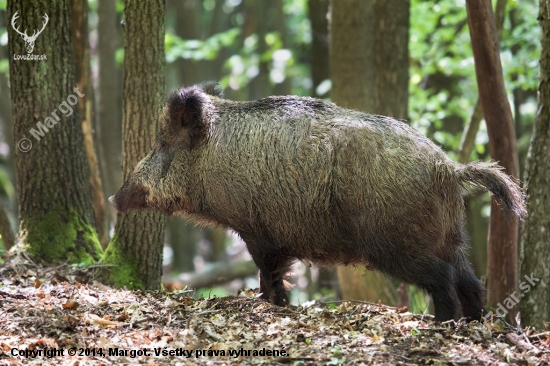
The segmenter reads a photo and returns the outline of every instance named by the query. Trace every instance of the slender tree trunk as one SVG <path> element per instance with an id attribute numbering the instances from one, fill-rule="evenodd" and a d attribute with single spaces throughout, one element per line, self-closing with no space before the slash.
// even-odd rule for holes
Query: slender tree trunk
<path id="1" fill-rule="evenodd" d="M 458 156 L 458 162 L 465 164 L 470 161 L 470 157 L 474 148 L 476 136 L 482 121 L 483 117 L 483 112 L 481 104 L 480 98 L 478 97 L 471 116 L 464 129 L 457 154 Z"/>
<path id="2" fill-rule="evenodd" d="M 282 44 L 282 48 L 289 48 L 289 44 L 287 32 L 286 18 L 283 7 L 283 0 L 272 0 L 272 10 L 273 16 L 270 17 L 273 22 L 271 30 L 276 32 L 279 34 Z M 285 65 L 285 77 L 283 81 L 274 85 L 273 90 L 273 95 L 287 95 L 291 94 L 291 79 L 288 74 L 288 69 Z"/>
<path id="3" fill-rule="evenodd" d="M 312 81 L 312 95 L 316 97 L 323 97 L 328 96 L 326 92 L 321 94 L 317 93 L 317 89 L 323 81 L 330 79 L 329 60 L 329 49 L 328 16 L 329 0 L 308 0 L 308 15 L 311 25 L 312 38 L 311 45 L 311 54 L 310 65 Z"/>
<path id="4" fill-rule="evenodd" d="M 524 223 L 521 252 L 521 276 L 520 281 L 525 281 L 525 276 L 537 278 L 541 281 L 524 294 L 520 306 L 523 324 L 543 328 L 545 323 L 550 322 L 550 290 L 548 286 L 550 282 L 550 216 L 550 195 L 548 191 L 550 184 L 550 20 L 548 16 L 548 4 L 546 0 L 539 0 L 540 7 L 539 20 L 542 30 L 541 40 L 542 48 L 540 59 L 539 85 L 538 92 L 538 112 L 536 118 L 525 170 L 525 181 L 527 196 L 527 203 L 530 211 L 528 220 Z"/>
<path id="5" fill-rule="evenodd" d="M 182 272 L 194 272 L 194 258 L 196 254 L 196 247 L 198 239 L 198 230 L 193 224 L 184 222 L 180 216 L 174 216 L 169 219 L 168 224 L 169 231 L 168 235 L 169 241 L 173 251 L 172 271 L 177 273 Z"/>
<path id="6" fill-rule="evenodd" d="M 505 89 L 500 58 L 498 36 L 490 0 L 467 0 L 466 4 L 475 63 L 477 81 L 483 112 L 487 125 L 489 136 L 489 146 L 491 157 L 497 161 L 505 168 L 507 173 L 513 177 L 518 178 L 519 168 L 513 118 Z M 493 199 L 491 205 L 491 212 L 488 243 L 488 261 L 487 265 L 488 299 L 489 306 L 495 307 L 518 289 L 518 220 L 512 217 L 508 218 Z M 508 314 L 508 320 L 514 319 L 517 309 L 513 307 Z"/>
<path id="7" fill-rule="evenodd" d="M 105 212 L 105 201 L 97 156 L 94 141 L 94 133 L 93 129 L 95 117 L 94 89 L 92 83 L 91 77 L 90 50 L 88 38 L 88 4 L 87 0 L 72 0 L 72 16 L 73 26 L 72 30 L 76 85 L 86 95 L 79 100 L 81 123 L 84 136 L 84 142 L 90 174 L 90 182 L 92 189 L 93 203 L 96 221 L 97 231 L 101 244 L 105 248 L 108 243 L 108 233 L 105 226 L 106 221 Z"/>
<path id="8" fill-rule="evenodd" d="M 15 149 L 18 148 L 14 145 L 13 132 L 13 124 L 11 100 L 11 96 L 8 75 L 0 72 L 0 142 L 6 143 L 9 148 L 9 153 L 6 159 L 7 171 L 11 185 L 14 187 L 16 186 L 15 171 Z M 9 211 L 13 212 L 14 216 L 18 216 L 17 208 L 18 204 L 18 199 L 16 194 L 10 197 L 9 207 L 4 207 Z M 0 59 L 8 59 L 8 45 L 3 45 L 5 46 L 0 45 Z M 0 27 L 5 27 L 11 20 L 0 17 Z"/>
<path id="9" fill-rule="evenodd" d="M 122 152 L 122 126 L 121 122 L 122 112 L 121 107 L 122 101 L 121 97 L 122 93 L 120 71 L 116 64 L 115 55 L 121 27 L 117 21 L 116 0 L 98 0 L 98 24 L 97 28 L 98 36 L 97 52 L 98 62 L 97 115 L 98 144 L 101 160 L 101 169 L 103 173 L 103 184 L 106 198 L 115 193 L 122 183 L 120 171 L 122 164 L 121 160 Z M 107 232 L 116 220 L 116 210 L 108 203 L 106 213 L 108 220 Z"/>
<path id="10" fill-rule="evenodd" d="M 329 96 L 329 90 L 318 92 L 319 85 L 324 81 L 330 81 L 329 56 L 329 33 L 328 22 L 329 0 L 308 0 L 308 15 L 311 25 L 311 31 L 312 35 L 310 57 L 310 66 L 312 82 L 311 95 L 315 97 L 321 98 Z M 318 274 L 318 279 L 316 283 L 311 282 L 311 269 L 307 268 L 309 298 L 311 299 L 314 292 L 319 293 L 323 287 L 332 289 L 335 293 L 341 291 L 338 287 L 338 276 L 336 268 L 331 268 L 319 269 Z"/>
<path id="11" fill-rule="evenodd" d="M 187 223 L 181 216 L 176 215 L 170 218 L 167 225 L 167 235 L 168 241 L 173 251 L 172 272 L 193 272 L 197 241 L 200 234 L 200 229 L 196 227 L 191 223 Z M 200 23 L 202 12 L 202 3 L 197 0 L 174 0 L 167 3 L 167 15 L 171 13 L 168 6 L 172 7 L 172 13 L 175 18 L 174 23 L 174 28 L 177 35 L 183 39 L 201 39 L 200 28 Z M 204 61 L 199 62 L 188 59 L 179 58 L 171 64 L 167 65 L 167 85 L 169 80 L 172 80 L 171 84 L 166 86 L 171 90 L 186 85 L 191 85 L 204 81 L 205 75 L 204 71 L 206 66 Z"/>
<path id="12" fill-rule="evenodd" d="M 19 142 L 16 158 L 17 190 L 19 198 L 20 228 L 19 237 L 24 248 L 32 255 L 46 261 L 67 260 L 72 263 L 92 262 L 100 258 L 101 249 L 96 232 L 88 165 L 83 144 L 84 139 L 80 122 L 80 110 L 76 106 L 81 91 L 76 90 L 71 34 L 72 26 L 69 1 L 20 1 L 8 2 L 8 19 L 18 12 L 17 24 L 20 29 L 38 30 L 42 28 L 46 13 L 50 20 L 43 32 L 37 37 L 32 53 L 46 56 L 48 60 L 14 60 L 13 55 L 24 55 L 28 53 L 22 38 L 12 27 L 8 27 L 10 64 L 10 76 L 15 140 Z"/>
<path id="13" fill-rule="evenodd" d="M 244 27 L 244 38 L 255 33 L 258 37 L 258 46 L 257 51 L 260 56 L 259 66 L 259 74 L 249 82 L 249 94 L 248 99 L 253 100 L 266 97 L 271 94 L 271 87 L 269 79 L 269 70 L 267 60 L 261 60 L 261 55 L 265 53 L 268 48 L 265 39 L 268 29 L 267 20 L 269 16 L 269 9 L 272 4 L 271 2 L 265 2 L 254 0 L 244 0 L 245 10 L 247 15 Z"/>
<path id="14" fill-rule="evenodd" d="M 216 1 L 214 8 L 211 12 L 210 22 L 209 26 L 203 26 L 199 21 L 199 28 L 201 28 L 208 31 L 208 33 L 203 35 L 203 40 L 215 34 L 226 31 L 234 26 L 230 23 L 230 17 L 224 10 L 225 1 Z M 206 79 L 201 79 L 201 81 L 208 80 L 220 80 L 224 75 L 223 70 L 225 61 L 234 53 L 229 48 L 223 47 L 219 52 L 217 57 L 213 60 L 209 61 L 202 61 L 205 74 Z M 199 6 L 202 6 L 203 1 L 199 1 Z"/>
<path id="15" fill-rule="evenodd" d="M 5 250 L 8 250 L 14 245 L 15 241 L 14 235 L 12 231 L 11 225 L 5 211 L 0 199 L 0 235 L 2 239 L 3 245 Z"/>
<path id="16" fill-rule="evenodd" d="M 482 215 L 482 209 L 484 204 L 481 197 L 474 198 L 465 200 L 466 212 L 466 226 L 468 233 L 470 233 L 471 250 L 469 252 L 469 257 L 477 277 L 486 276 L 487 262 L 487 248 L 488 226 L 489 220 Z M 474 245 L 479 243 L 484 245 Z"/>
<path id="17" fill-rule="evenodd" d="M 333 85 L 331 93 L 333 101 L 345 107 L 391 116 L 401 119 L 407 117 L 408 95 L 408 55 L 409 1 L 345 1 L 332 0 L 331 5 L 331 23 L 330 66 Z M 398 300 L 396 290 L 391 280 L 377 272 L 368 272 L 363 275 L 364 269 L 348 267 L 339 267 L 338 271 L 343 298 L 360 298 L 372 301 L 381 301 L 388 304 L 396 304 Z"/>
<path id="18" fill-rule="evenodd" d="M 123 171 L 125 180 L 140 160 L 150 151 L 156 132 L 157 119 L 165 100 L 164 85 L 165 62 L 164 45 L 164 0 L 143 1 L 135 0 L 124 0 L 124 36 L 125 52 L 123 92 L 124 96 L 123 115 Z M 104 262 L 118 264 L 117 268 L 111 270 L 109 281 L 118 287 L 125 286 L 132 288 L 159 289 L 162 272 L 162 255 L 165 217 L 161 213 L 142 211 L 131 211 L 125 214 L 119 214 L 114 235 L 105 254 Z"/>
<path id="19" fill-rule="evenodd" d="M 201 39 L 200 28 L 201 10 L 202 4 L 196 0 L 175 0 L 172 5 L 177 8 L 176 18 L 174 26 L 177 35 L 183 39 L 189 40 L 192 39 Z M 203 70 L 205 67 L 205 61 L 195 61 L 188 59 L 179 58 L 173 63 L 174 67 L 174 72 L 177 76 L 177 82 L 171 85 L 172 89 L 186 85 L 192 85 L 204 81 Z"/>
<path id="20" fill-rule="evenodd" d="M 459 148 L 457 153 L 459 162 L 464 164 L 468 163 L 475 144 L 475 139 L 483 118 L 483 112 L 479 96 L 478 98 L 470 119 L 464 129 Z M 495 11 L 495 18 L 498 36 L 500 41 L 502 38 L 502 33 L 505 15 L 505 12 L 507 0 L 497 0 Z M 516 115 L 518 119 L 519 114 Z"/>

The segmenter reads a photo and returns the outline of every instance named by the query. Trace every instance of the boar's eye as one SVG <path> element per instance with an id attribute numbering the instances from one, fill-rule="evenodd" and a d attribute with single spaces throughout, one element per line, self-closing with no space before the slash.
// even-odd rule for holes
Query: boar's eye
<path id="1" fill-rule="evenodd" d="M 157 144 L 157 151 L 163 151 L 167 149 L 168 148 L 168 144 L 164 141 L 158 141 Z"/>

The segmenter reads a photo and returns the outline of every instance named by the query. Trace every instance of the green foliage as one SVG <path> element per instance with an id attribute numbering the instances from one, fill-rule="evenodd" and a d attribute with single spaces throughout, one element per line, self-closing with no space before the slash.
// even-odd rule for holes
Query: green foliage
<path id="1" fill-rule="evenodd" d="M 423 291 L 417 287 L 413 285 L 408 285 L 407 287 L 409 295 L 409 311 L 413 313 L 422 313 L 426 311 L 428 307 L 425 300 L 425 295 Z"/>
<path id="2" fill-rule="evenodd" d="M 519 88 L 523 90 L 535 90 L 538 85 L 538 73 L 540 50 L 540 41 L 541 31 L 537 20 L 538 14 L 538 1 L 533 0 L 511 1 L 508 1 L 508 9 L 514 13 L 514 17 L 518 23 L 513 26 L 513 28 L 509 17 L 505 23 L 501 45 L 501 55 L 507 90 L 512 90 L 515 88 Z"/>
<path id="3" fill-rule="evenodd" d="M 88 0 L 89 8 L 90 8 L 90 12 L 97 12 L 98 2 L 98 0 Z M 124 6 L 123 1 L 121 0 L 116 0 L 116 12 L 119 13 L 119 14 L 123 12 Z"/>
<path id="4" fill-rule="evenodd" d="M 477 90 L 473 57 L 466 17 L 466 11 L 464 6 L 459 6 L 453 1 L 430 1 L 412 0 L 411 5 L 410 55 L 411 56 L 409 114 L 412 125 L 424 134 L 429 135 L 429 130 L 434 129 L 440 132 L 432 137 L 449 150 L 457 150 L 461 136 L 442 132 L 442 120 L 449 115 L 459 116 L 464 122 L 468 119 L 477 97 Z"/>
<path id="5" fill-rule="evenodd" d="M 179 58 L 190 59 L 197 61 L 204 60 L 212 60 L 218 57 L 219 52 L 223 47 L 227 47 L 233 44 L 236 38 L 242 31 L 238 28 L 233 28 L 226 31 L 219 33 L 213 35 L 204 41 L 198 40 L 184 40 L 172 33 L 166 33 L 165 40 L 166 61 L 170 63 Z"/>
<path id="6" fill-rule="evenodd" d="M 5 47 L 7 47 L 8 39 L 8 35 L 7 28 L 5 27 L 0 27 L 0 46 Z M 4 58 L 0 59 L 0 73 L 6 75 L 8 78 L 9 74 L 9 59 L 7 58 Z M 4 4 L 5 7 L 5 2 L 0 1 L 0 5 Z"/>
<path id="7" fill-rule="evenodd" d="M 446 0 L 411 0 L 410 55 L 411 59 L 409 93 L 409 117 L 413 126 L 440 144 L 448 151 L 455 152 L 459 145 L 463 125 L 469 120 L 477 99 L 477 87 L 473 56 L 464 1 L 457 2 Z M 512 91 L 516 88 L 533 93 L 537 85 L 538 57 L 540 50 L 540 31 L 536 19 L 538 12 L 538 2 L 533 0 L 508 2 L 501 45 L 501 57 L 505 80 L 510 100 L 513 100 Z M 476 139 L 475 152 L 473 158 L 477 159 L 486 154 L 486 144 L 489 138 L 483 123 Z M 511 31 L 509 11 L 515 11 L 515 18 L 519 21 Z M 524 116 L 523 121 L 532 121 L 534 107 L 522 109 L 531 116 Z M 462 121 L 461 126 L 449 126 L 445 121 L 457 121 Z"/>
<path id="8" fill-rule="evenodd" d="M 256 51 L 258 46 L 258 37 L 255 33 L 245 38 L 241 51 L 237 54 L 232 55 L 225 63 L 224 69 L 229 71 L 229 74 L 223 77 L 220 81 L 223 87 L 230 87 L 234 89 L 238 89 L 247 84 L 251 80 L 259 74 L 259 65 L 260 55 L 258 55 Z"/>
<path id="9" fill-rule="evenodd" d="M 209 36 L 205 40 L 193 39 L 182 39 L 171 32 L 169 26 L 166 36 L 166 58 L 169 63 L 173 62 L 179 58 L 190 59 L 198 62 L 216 60 L 220 57 L 227 57 L 223 62 L 223 70 L 220 79 L 221 84 L 234 90 L 241 90 L 260 74 L 260 63 L 266 63 L 269 74 L 270 85 L 276 85 L 290 78 L 293 94 L 307 95 L 311 86 L 309 71 L 308 48 L 311 41 L 311 32 L 310 25 L 307 15 L 307 0 L 283 0 L 283 10 L 285 17 L 285 36 L 275 31 L 268 32 L 264 37 L 260 37 L 258 33 L 249 34 L 244 31 L 245 19 L 256 15 L 248 13 L 254 9 L 238 0 L 218 2 L 206 0 L 201 2 L 203 10 L 201 18 L 201 25 L 213 21 L 214 8 L 221 5 L 223 12 L 227 14 L 233 27 L 225 31 Z M 225 47 L 229 52 L 220 53 Z"/>
<path id="10" fill-rule="evenodd" d="M 9 178 L 8 174 L 6 170 L 3 166 L 0 165 L 0 196 L 4 195 L 10 198 L 14 195 L 15 191 L 13 186 Z"/>

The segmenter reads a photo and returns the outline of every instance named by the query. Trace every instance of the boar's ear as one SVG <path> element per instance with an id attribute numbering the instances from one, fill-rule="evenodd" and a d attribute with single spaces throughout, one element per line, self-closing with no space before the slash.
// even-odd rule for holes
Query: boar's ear
<path id="1" fill-rule="evenodd" d="M 167 104 L 168 116 L 170 120 L 170 125 L 173 132 L 178 135 L 183 134 L 186 136 L 186 143 L 190 149 L 199 144 L 206 134 L 206 126 L 203 120 L 203 110 L 206 100 L 202 90 L 197 87 L 181 88 L 169 97 Z"/>
<path id="2" fill-rule="evenodd" d="M 206 81 L 196 86 L 201 89 L 205 92 L 205 93 L 216 97 L 223 98 L 223 89 L 221 85 L 217 82 L 213 81 Z"/>

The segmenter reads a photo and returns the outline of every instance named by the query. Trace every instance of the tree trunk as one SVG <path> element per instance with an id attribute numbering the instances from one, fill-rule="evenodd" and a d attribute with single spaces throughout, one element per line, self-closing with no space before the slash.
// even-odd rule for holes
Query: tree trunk
<path id="1" fill-rule="evenodd" d="M 356 0 L 343 1 L 331 0 L 330 7 L 330 42 L 329 55 L 330 73 L 332 82 L 331 99 L 342 107 L 369 111 L 373 98 L 372 89 L 367 86 L 372 83 L 373 63 L 370 50 L 373 46 L 373 39 L 370 26 L 373 18 L 372 7 L 368 1 Z"/>
<path id="2" fill-rule="evenodd" d="M 139 1 L 135 0 L 124 0 L 124 40 L 125 48 L 123 94 L 123 171 L 125 180 L 140 160 L 151 150 L 157 126 L 157 119 L 165 100 L 164 85 L 165 60 L 164 47 L 164 0 Z M 159 212 L 131 211 L 125 214 L 119 214 L 114 235 L 105 254 L 104 262 L 120 265 L 110 271 L 109 282 L 118 287 L 126 286 L 130 288 L 159 289 L 162 275 L 162 259 L 165 217 Z"/>
<path id="3" fill-rule="evenodd" d="M 177 11 L 175 15 L 176 17 L 174 27 L 176 34 L 183 39 L 187 40 L 194 39 L 201 39 L 200 30 L 200 24 L 202 4 L 195 0 L 176 0 L 171 3 Z M 173 88 L 177 88 L 186 85 L 192 85 L 204 81 L 204 77 L 205 61 L 196 61 L 189 59 L 178 58 L 173 64 L 174 74 L 177 80 L 168 87 Z"/>
<path id="4" fill-rule="evenodd" d="M 289 48 L 289 44 L 287 30 L 286 18 L 283 7 L 283 0 L 272 0 L 272 11 L 273 15 L 269 17 L 272 19 L 272 26 L 270 30 L 275 32 L 279 34 L 282 44 L 282 48 Z M 275 84 L 273 88 L 273 95 L 287 95 L 291 94 L 291 79 L 288 74 L 288 65 L 285 65 L 285 77 L 283 81 Z"/>
<path id="5" fill-rule="evenodd" d="M 550 322 L 550 291 L 548 287 L 550 280 L 550 264 L 548 260 L 550 256 L 550 196 L 548 192 L 550 185 L 550 46 L 550 21 L 547 10 L 547 0 L 539 0 L 540 5 L 539 20 L 542 30 L 541 41 L 542 47 L 540 59 L 538 98 L 538 112 L 536 118 L 525 170 L 525 182 L 527 197 L 527 203 L 530 211 L 529 219 L 524 223 L 521 252 L 521 276 L 520 281 L 525 281 L 525 276 L 539 278 L 540 282 L 524 293 L 520 306 L 523 324 L 543 328 L 545 323 Z"/>
<path id="6" fill-rule="evenodd" d="M 8 19 L 18 12 L 17 24 L 20 30 L 41 30 L 46 13 L 51 22 L 37 38 L 31 53 L 36 56 L 45 55 L 46 60 L 14 60 L 15 55 L 27 55 L 29 50 L 22 38 L 12 27 L 8 27 L 10 63 L 10 79 L 14 125 L 14 136 L 19 148 L 16 152 L 17 191 L 19 198 L 20 229 L 19 236 L 23 247 L 33 256 L 49 262 L 61 260 L 73 263 L 90 263 L 100 258 L 101 248 L 97 237 L 88 168 L 78 107 L 74 108 L 83 90 L 78 91 L 75 86 L 74 65 L 72 52 L 70 2 L 66 0 L 56 2 L 38 1 L 29 2 L 20 0 L 8 3 Z"/>
<path id="7" fill-rule="evenodd" d="M 475 144 L 475 139 L 483 117 L 483 112 L 479 96 L 478 98 L 470 119 L 464 129 L 464 130 L 457 153 L 458 157 L 458 162 L 465 164 L 468 163 Z M 502 33 L 505 15 L 505 12 L 507 0 L 497 0 L 495 11 L 495 17 L 498 36 L 500 41 L 502 38 Z M 516 112 L 515 117 L 519 118 L 520 114 Z"/>
<path id="8" fill-rule="evenodd" d="M 121 26 L 117 23 L 116 0 L 98 0 L 98 23 L 97 27 L 98 37 L 97 51 L 98 61 L 97 114 L 97 119 L 96 123 L 98 135 L 98 145 L 101 158 L 101 167 L 103 174 L 103 184 L 105 192 L 105 198 L 115 193 L 122 183 L 122 177 L 119 173 L 122 165 L 121 160 L 122 152 L 121 97 L 122 91 L 120 79 L 120 71 L 117 67 L 115 57 Z M 115 224 L 116 216 L 116 211 L 110 204 L 106 204 L 108 221 L 107 231 Z"/>
<path id="9" fill-rule="evenodd" d="M 95 117 L 94 102 L 94 91 L 91 78 L 90 51 L 88 36 L 88 4 L 87 0 L 72 0 L 72 17 L 73 25 L 72 30 L 76 85 L 86 95 L 79 100 L 81 123 L 84 136 L 84 142 L 90 174 L 90 183 L 92 188 L 93 204 L 95 215 L 98 235 L 103 248 L 108 244 L 108 234 L 105 224 L 105 199 L 100 174 L 99 165 L 94 142 L 94 133 L 93 129 Z"/>
<path id="10" fill-rule="evenodd" d="M 326 97 L 328 93 L 318 93 L 317 87 L 324 81 L 330 79 L 329 60 L 329 44 L 328 21 L 327 16 L 328 14 L 329 0 L 308 0 L 308 15 L 311 25 L 311 31 L 312 35 L 311 46 L 310 65 L 312 81 L 312 95 L 316 97 Z"/>
<path id="11" fill-rule="evenodd" d="M 331 26 L 330 65 L 333 84 L 331 94 L 333 101 L 345 107 L 391 116 L 401 119 L 407 117 L 408 95 L 408 45 L 409 11 L 409 1 L 379 1 L 367 2 L 355 0 L 353 1 L 331 1 Z M 363 268 L 339 267 L 338 271 L 343 298 L 359 298 L 372 301 L 380 300 L 387 304 L 397 304 L 398 299 L 395 287 L 390 279 L 376 272 L 365 272 Z"/>
<path id="12" fill-rule="evenodd" d="M 489 138 L 489 149 L 492 158 L 505 168 L 507 173 L 513 177 L 518 178 L 519 168 L 514 124 L 505 89 L 500 58 L 498 36 L 490 0 L 467 0 L 466 4 L 476 71 L 476 76 L 482 107 L 488 130 Z M 502 211 L 493 198 L 491 205 L 491 214 L 489 227 L 488 246 L 487 280 L 488 284 L 488 303 L 490 307 L 496 308 L 499 303 L 518 290 L 518 220 L 512 217 L 506 218 L 506 213 Z M 507 316 L 509 321 L 513 320 L 518 309 L 512 308 Z"/>
<path id="13" fill-rule="evenodd" d="M 408 47 L 410 20 L 410 0 L 373 0 L 373 14 L 372 33 L 374 37 L 374 42 L 370 57 L 374 59 L 373 71 L 372 75 L 374 82 L 366 86 L 372 85 L 372 92 L 374 96 L 372 108 L 369 112 L 401 119 L 407 118 L 408 112 L 409 55 Z"/>
<path id="14" fill-rule="evenodd" d="M 168 236 L 170 245 L 173 251 L 173 259 L 171 268 L 172 272 L 194 272 L 194 258 L 196 254 L 197 239 L 198 229 L 191 223 L 187 223 L 179 216 L 174 216 L 169 219 L 167 227 L 169 230 Z"/>
<path id="15" fill-rule="evenodd" d="M 244 5 L 245 6 L 246 18 L 244 26 L 244 38 L 252 34 L 256 34 L 258 38 L 258 43 L 257 52 L 260 56 L 259 65 L 259 74 L 250 81 L 248 89 L 249 91 L 248 100 L 254 100 L 266 97 L 271 94 L 271 87 L 269 79 L 269 70 L 267 60 L 262 60 L 262 56 L 268 49 L 265 37 L 268 32 L 267 20 L 269 17 L 269 7 L 272 5 L 271 2 L 265 2 L 254 0 L 245 0 Z"/>
<path id="16" fill-rule="evenodd" d="M 4 73 L 0 73 L 0 143 L 6 143 L 9 148 L 9 153 L 5 160 L 9 181 L 14 188 L 16 186 L 15 171 L 15 149 L 17 149 L 14 143 L 13 132 L 13 124 L 11 100 L 11 95 L 8 75 Z M 3 208 L 6 210 L 13 213 L 14 217 L 18 217 L 17 206 L 18 208 L 18 198 L 16 194 L 9 196 L 10 202 Z M 9 59 L 8 52 L 8 44 L 1 46 L 0 44 L 0 59 Z M 11 20 L 0 16 L 0 27 L 5 27 Z"/>
<path id="17" fill-rule="evenodd" d="M 465 200 L 466 216 L 466 225 L 467 231 L 470 235 L 471 249 L 468 256 L 476 274 L 479 277 L 486 276 L 487 262 L 487 250 L 488 224 L 489 220 L 482 215 L 483 201 L 480 197 Z M 484 245 L 474 245 L 479 243 Z"/>
<path id="18" fill-rule="evenodd" d="M 8 217 L 4 209 L 1 199 L 0 200 L 0 234 L 3 244 L 5 250 L 8 250 L 14 245 L 15 241 L 14 235 L 12 231 L 11 225 Z"/>

